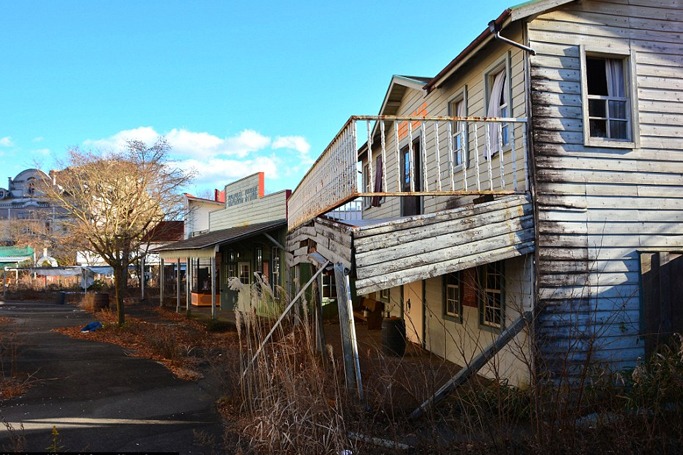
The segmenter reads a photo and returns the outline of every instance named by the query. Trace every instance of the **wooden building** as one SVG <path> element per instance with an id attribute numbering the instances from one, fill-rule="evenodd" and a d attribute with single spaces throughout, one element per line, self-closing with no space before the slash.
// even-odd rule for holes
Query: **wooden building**
<path id="1" fill-rule="evenodd" d="M 286 232 L 286 201 L 291 192 L 287 190 L 265 195 L 264 173 L 260 172 L 225 186 L 222 208 L 205 211 L 208 221 L 208 228 L 201 233 L 195 232 L 202 222 L 197 219 L 198 212 L 190 212 L 195 217 L 191 236 L 181 241 L 166 245 L 156 250 L 163 261 L 188 264 L 186 295 L 177 295 L 178 307 L 183 296 L 187 305 L 208 306 L 233 309 L 237 301 L 238 292 L 229 285 L 229 281 L 235 277 L 243 285 L 253 285 L 256 281 L 256 275 L 275 290 L 277 286 L 285 288 L 287 282 L 283 254 Z"/>
<path id="2" fill-rule="evenodd" d="M 683 130 L 681 121 L 683 90 L 683 4 L 678 0 L 535 0 L 504 10 L 479 36 L 432 78 L 393 76 L 378 116 L 352 116 L 295 189 L 288 203 L 288 261 L 293 268 L 308 261 L 312 251 L 348 269 L 358 295 L 385 302 L 386 315 L 405 318 L 408 339 L 457 364 L 467 364 L 524 315 L 530 322 L 486 365 L 481 374 L 525 385 L 537 374 L 556 379 L 575 376 L 590 367 L 617 369 L 633 366 L 664 336 L 683 329 L 681 285 L 683 240 Z M 330 210 L 361 199 L 363 208 L 362 220 L 339 221 L 328 216 Z"/>

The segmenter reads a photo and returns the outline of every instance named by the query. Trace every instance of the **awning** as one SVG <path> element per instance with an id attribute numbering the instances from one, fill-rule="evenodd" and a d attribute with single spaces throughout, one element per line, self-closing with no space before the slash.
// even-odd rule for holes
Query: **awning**
<path id="1" fill-rule="evenodd" d="M 209 258 L 214 256 L 216 251 L 216 247 L 224 244 L 233 243 L 274 229 L 286 227 L 287 223 L 285 219 L 274 221 L 261 223 L 224 229 L 211 232 L 184 240 L 165 245 L 151 251 L 158 254 L 163 260 L 190 257 L 195 258 Z"/>

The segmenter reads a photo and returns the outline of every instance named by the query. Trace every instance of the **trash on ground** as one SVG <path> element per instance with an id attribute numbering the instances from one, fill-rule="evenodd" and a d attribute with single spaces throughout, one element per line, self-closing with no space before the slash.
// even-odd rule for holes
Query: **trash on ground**
<path id="1" fill-rule="evenodd" d="M 97 330 L 103 327 L 102 323 L 98 321 L 93 321 L 88 324 L 81 329 L 81 332 L 92 332 Z"/>

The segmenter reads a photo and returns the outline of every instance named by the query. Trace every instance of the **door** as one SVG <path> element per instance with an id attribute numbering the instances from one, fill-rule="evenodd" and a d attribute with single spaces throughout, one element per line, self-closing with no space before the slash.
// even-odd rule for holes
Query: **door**
<path id="1" fill-rule="evenodd" d="M 222 270 L 221 275 L 223 278 L 220 285 L 221 299 L 221 307 L 232 311 L 237 303 L 237 291 L 231 290 L 228 285 L 229 279 L 237 276 L 237 265 L 233 262 L 229 262 L 227 263 L 222 263 L 221 268 Z"/>
<path id="2" fill-rule="evenodd" d="M 414 192 L 418 192 L 422 190 L 421 184 L 422 172 L 420 154 L 420 139 L 413 141 L 412 152 L 412 161 L 411 158 L 411 151 L 409 146 L 404 147 L 401 152 L 401 192 L 411 192 L 411 180 L 414 184 Z M 401 216 L 408 216 L 417 215 L 422 213 L 422 198 L 419 196 L 403 196 L 401 199 Z M 411 170 L 411 163 L 412 165 L 412 173 Z"/>
<path id="3" fill-rule="evenodd" d="M 406 336 L 407 340 L 418 344 L 423 345 L 424 321 L 423 281 L 417 281 L 403 285 L 403 315 L 405 320 L 406 330 Z"/>

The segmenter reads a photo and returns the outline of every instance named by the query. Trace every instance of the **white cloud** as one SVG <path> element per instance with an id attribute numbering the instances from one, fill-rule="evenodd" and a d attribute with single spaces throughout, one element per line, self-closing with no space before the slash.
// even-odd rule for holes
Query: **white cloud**
<path id="1" fill-rule="evenodd" d="M 273 143 L 273 149 L 279 149 L 284 148 L 293 149 L 297 151 L 303 155 L 307 155 L 310 150 L 310 145 L 304 137 L 300 136 L 277 136 Z"/>
<path id="2" fill-rule="evenodd" d="M 226 184 L 243 177 L 259 172 L 265 172 L 267 188 L 277 190 L 286 188 L 293 189 L 313 161 L 308 155 L 311 146 L 303 136 L 277 136 L 274 140 L 252 129 L 246 129 L 233 136 L 221 137 L 205 132 L 197 132 L 175 128 L 163 134 L 150 127 L 140 127 L 119 132 L 107 138 L 85 141 L 83 145 L 104 151 L 112 151 L 125 149 L 128 140 L 138 140 L 151 144 L 163 135 L 167 140 L 171 148 L 170 157 L 178 168 L 194 173 L 194 186 L 202 190 L 222 189 Z"/>
<path id="3" fill-rule="evenodd" d="M 139 127 L 134 129 L 126 130 L 121 131 L 107 138 L 94 140 L 90 139 L 85 140 L 83 144 L 87 147 L 91 147 L 103 151 L 112 151 L 123 150 L 126 146 L 128 141 L 133 140 L 138 140 L 147 143 L 153 143 L 161 136 L 151 127 Z"/>
<path id="4" fill-rule="evenodd" d="M 0 146 L 7 147 L 11 147 L 14 145 L 12 140 L 11 137 L 7 136 L 0 138 Z"/>

